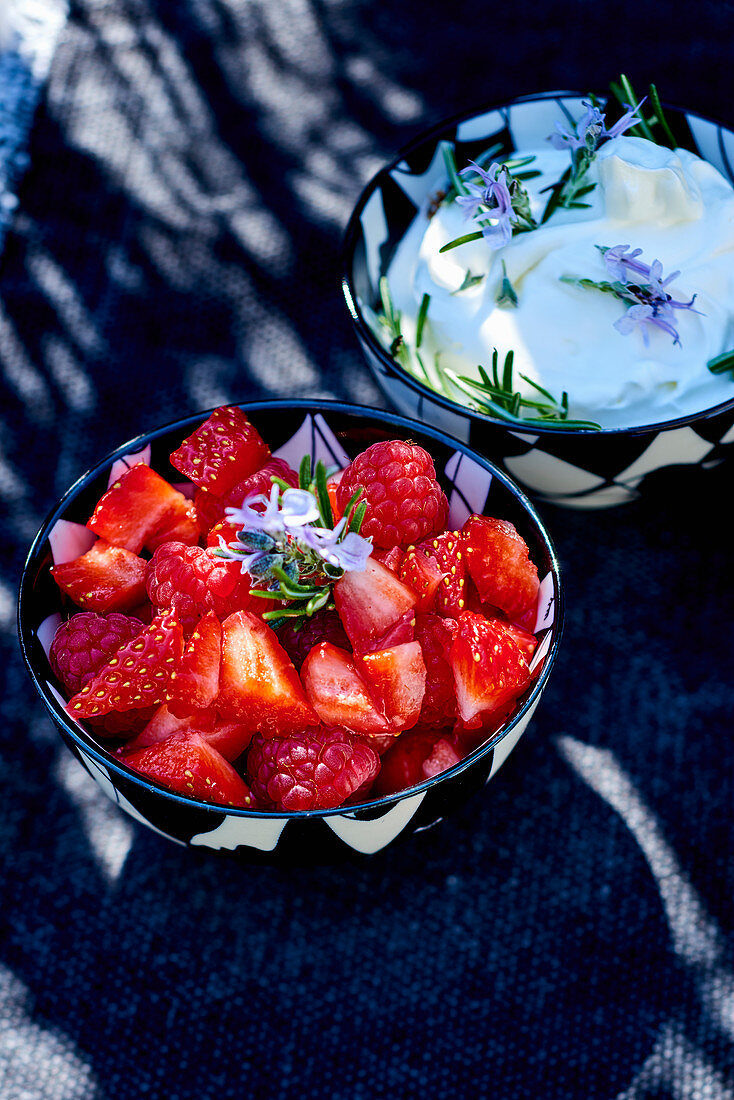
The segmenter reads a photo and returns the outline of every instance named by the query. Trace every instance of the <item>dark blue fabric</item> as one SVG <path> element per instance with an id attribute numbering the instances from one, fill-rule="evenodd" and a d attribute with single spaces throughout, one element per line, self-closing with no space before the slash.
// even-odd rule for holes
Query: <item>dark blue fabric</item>
<path id="1" fill-rule="evenodd" d="M 709 0 L 685 8 L 644 0 L 632 9 L 608 2 L 502 6 L 358 0 L 77 0 L 56 53 L 0 265 L 1 454 L 3 671 L 2 796 L 0 803 L 0 1096 L 5 1100 L 205 1100 L 216 1097 L 274 1100 L 491 1097 L 495 1100 L 724 1100 L 734 1095 L 733 834 L 731 469 L 720 468 L 695 485 L 686 475 L 652 502 L 589 515 L 544 508 L 564 567 L 568 611 L 563 650 L 534 721 L 504 769 L 459 815 L 358 865 L 275 871 L 177 847 L 124 817 L 97 791 L 57 738 L 20 663 L 13 625 L 15 591 L 26 548 L 57 495 L 112 446 L 154 425 L 227 400 L 313 394 L 383 404 L 361 360 L 339 291 L 339 243 L 351 207 L 372 170 L 426 125 L 471 105 L 548 88 L 602 88 L 624 68 L 640 88 L 653 78 L 665 98 L 734 123 L 730 94 L 733 5 Z"/>

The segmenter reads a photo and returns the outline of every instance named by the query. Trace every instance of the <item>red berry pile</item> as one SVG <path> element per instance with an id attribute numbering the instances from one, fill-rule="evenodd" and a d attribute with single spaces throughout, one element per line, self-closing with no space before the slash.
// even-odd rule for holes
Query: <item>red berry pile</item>
<path id="1" fill-rule="evenodd" d="M 539 590 L 537 570 L 520 535 L 508 521 L 473 514 L 459 531 L 446 530 L 448 504 L 427 451 L 396 439 L 373 444 L 329 480 L 327 490 L 336 518 L 358 502 L 363 513 L 360 534 L 374 545 L 363 571 L 348 570 L 334 583 L 331 602 L 303 621 L 269 619 L 275 603 L 252 593 L 263 587 L 235 561 L 217 555 L 217 548 L 237 537 L 224 512 L 259 493 L 268 496 L 275 476 L 282 486 L 299 486 L 299 475 L 271 451 L 247 417 L 237 406 L 218 409 L 171 454 L 171 464 L 195 486 L 185 494 L 143 463 L 132 466 L 103 494 L 86 526 L 98 537 L 89 551 L 50 570 L 68 601 L 68 619 L 58 628 L 50 652 L 50 664 L 68 699 L 67 708 L 131 768 L 181 794 L 213 803 L 263 810 L 294 811 L 331 808 L 396 793 L 453 766 L 504 723 L 531 682 L 530 662 L 537 641 L 531 632 Z"/>

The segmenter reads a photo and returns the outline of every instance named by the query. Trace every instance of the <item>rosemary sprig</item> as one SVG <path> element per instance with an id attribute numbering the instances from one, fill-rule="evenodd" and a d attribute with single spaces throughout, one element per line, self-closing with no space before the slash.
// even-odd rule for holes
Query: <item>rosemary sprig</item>
<path id="1" fill-rule="evenodd" d="M 600 425 L 595 422 L 568 418 L 568 395 L 564 392 L 559 401 L 546 389 L 522 373 L 518 372 L 521 379 L 538 392 L 544 400 L 538 400 L 522 395 L 514 386 L 513 374 L 514 352 L 508 350 L 500 373 L 498 349 L 493 350 L 491 375 L 482 365 L 477 367 L 481 380 L 461 376 L 448 369 L 446 373 L 457 388 L 470 397 L 479 410 L 519 426 L 548 425 L 569 430 L 600 430 Z M 522 409 L 531 409 L 538 415 L 532 416 L 523 414 Z"/>

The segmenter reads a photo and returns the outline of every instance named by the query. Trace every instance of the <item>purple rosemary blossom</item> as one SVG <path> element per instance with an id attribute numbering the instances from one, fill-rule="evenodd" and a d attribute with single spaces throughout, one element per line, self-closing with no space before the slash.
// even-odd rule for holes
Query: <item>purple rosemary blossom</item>
<path id="1" fill-rule="evenodd" d="M 498 249 L 510 242 L 512 236 L 513 225 L 517 220 L 512 203 L 512 198 L 507 180 L 507 168 L 497 163 L 492 163 L 487 171 L 473 161 L 460 172 L 461 177 L 474 172 L 482 179 L 482 186 L 472 181 L 465 183 L 470 194 L 457 196 L 456 201 L 464 210 L 466 220 L 475 219 L 480 222 L 482 234 L 492 249 Z"/>
<path id="2" fill-rule="evenodd" d="M 331 565 L 345 571 L 364 571 L 367 560 L 372 551 L 372 544 L 355 532 L 350 532 L 344 535 L 347 520 L 343 517 L 333 529 L 312 526 L 304 528 L 300 537 L 305 544 Z"/>
<path id="3" fill-rule="evenodd" d="M 627 110 L 611 128 L 607 129 L 605 123 L 605 114 L 589 100 L 583 100 L 582 104 L 586 109 L 584 113 L 571 129 L 565 128 L 562 123 L 556 122 L 555 131 L 548 139 L 555 149 L 569 149 L 572 154 L 583 149 L 592 156 L 601 145 L 618 136 L 641 121 L 638 112 L 645 100 L 643 99 L 636 107 L 626 106 Z"/>

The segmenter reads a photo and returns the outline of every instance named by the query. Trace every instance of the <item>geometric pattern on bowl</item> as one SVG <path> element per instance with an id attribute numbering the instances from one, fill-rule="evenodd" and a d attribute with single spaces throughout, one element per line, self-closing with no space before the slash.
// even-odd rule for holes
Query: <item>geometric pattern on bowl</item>
<path id="1" fill-rule="evenodd" d="M 376 853 L 400 836 L 427 830 L 484 785 L 516 744 L 529 721 L 549 677 L 561 635 L 563 614 L 558 563 L 549 535 L 531 503 L 506 474 L 443 433 L 389 413 L 332 402 L 295 402 L 271 401 L 241 406 L 273 449 L 297 465 L 303 453 L 311 449 L 328 464 L 342 464 L 374 441 L 395 437 L 410 438 L 431 450 L 439 477 L 451 500 L 451 520 L 462 524 L 466 511 L 493 511 L 514 523 L 527 542 L 543 583 L 538 618 L 539 653 L 545 652 L 543 667 L 506 726 L 457 766 L 409 791 L 345 809 L 281 814 L 224 808 L 195 801 L 172 792 L 132 771 L 69 716 L 46 659 L 54 628 L 65 610 L 63 597 L 47 571 L 53 560 L 52 542 L 56 547 L 70 537 L 73 543 L 108 483 L 110 465 L 150 443 L 150 465 L 165 477 L 176 478 L 167 456 L 208 413 L 170 425 L 122 447 L 73 486 L 48 518 L 30 550 L 21 582 L 18 617 L 21 646 L 30 675 L 66 745 L 109 797 L 130 816 L 178 843 L 236 854 L 251 861 L 291 863 L 326 862 Z"/>
<path id="2" fill-rule="evenodd" d="M 389 354 L 370 325 L 379 301 L 378 279 L 386 273 L 397 247 L 426 200 L 445 182 L 443 146 L 451 146 L 459 163 L 475 158 L 490 146 L 499 145 L 503 154 L 542 144 L 564 110 L 577 119 L 583 112 L 580 93 L 550 92 L 479 111 L 440 124 L 414 141 L 368 183 L 348 223 L 343 244 L 343 291 L 361 349 L 385 397 L 401 414 L 435 425 L 498 463 L 536 499 L 579 509 L 607 508 L 636 500 L 662 473 L 675 478 L 675 467 L 685 466 L 705 470 L 734 455 L 734 397 L 706 412 L 639 429 L 606 429 L 596 433 L 548 429 L 519 430 L 441 395 L 404 370 Z M 680 144 L 705 158 L 734 184 L 734 133 L 718 123 L 683 110 L 666 107 L 666 115 Z"/>

